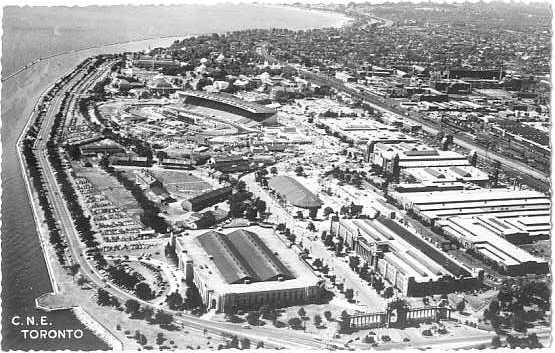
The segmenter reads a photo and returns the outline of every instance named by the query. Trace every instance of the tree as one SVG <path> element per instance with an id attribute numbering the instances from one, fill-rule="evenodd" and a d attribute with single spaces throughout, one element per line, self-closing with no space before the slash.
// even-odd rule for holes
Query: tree
<path id="1" fill-rule="evenodd" d="M 333 245 L 333 235 L 331 233 L 327 233 L 324 241 L 324 245 L 327 247 L 329 247 Z"/>
<path id="2" fill-rule="evenodd" d="M 146 300 L 151 299 L 153 295 L 152 291 L 150 287 L 147 283 L 143 282 L 139 282 L 135 287 L 135 294 L 141 299 Z"/>
<path id="3" fill-rule="evenodd" d="M 346 312 L 348 311 L 344 310 L 341 313 L 341 319 L 344 320 L 350 317 L 350 315 Z"/>
<path id="4" fill-rule="evenodd" d="M 389 298 L 393 296 L 394 292 L 393 287 L 390 287 L 390 286 L 386 288 L 383 294 L 383 295 L 385 298 Z"/>
<path id="5" fill-rule="evenodd" d="M 237 192 L 241 192 L 246 190 L 246 185 L 245 181 L 241 180 L 240 180 L 236 183 L 235 188 L 235 189 Z"/>
<path id="6" fill-rule="evenodd" d="M 297 312 L 300 317 L 302 318 L 306 316 L 306 312 L 304 308 L 302 307 L 297 311 L 299 312 Z"/>
<path id="7" fill-rule="evenodd" d="M 352 270 L 353 270 L 357 269 L 360 264 L 360 258 L 357 256 L 350 256 L 349 259 L 349 265 Z"/>
<path id="8" fill-rule="evenodd" d="M 110 305 L 116 308 L 120 307 L 121 304 L 120 303 L 118 299 L 114 296 L 111 297 Z"/>
<path id="9" fill-rule="evenodd" d="M 168 295 L 167 294 L 166 300 L 168 307 L 172 310 L 180 310 L 183 304 L 183 299 L 180 293 L 177 292 L 177 289 L 176 291 Z"/>
<path id="10" fill-rule="evenodd" d="M 273 165 L 270 169 L 270 171 L 273 175 L 277 175 L 278 171 L 276 167 L 274 166 Z"/>
<path id="11" fill-rule="evenodd" d="M 239 341 L 238 337 L 234 335 L 231 339 L 229 343 L 228 344 L 228 348 L 239 348 Z"/>
<path id="12" fill-rule="evenodd" d="M 161 326 L 169 326 L 173 321 L 173 316 L 161 310 L 158 310 L 156 313 L 154 320 L 157 323 Z"/>
<path id="13" fill-rule="evenodd" d="M 88 283 L 88 280 L 82 275 L 80 275 L 77 280 L 77 282 L 78 286 L 82 286 L 87 283 Z"/>
<path id="14" fill-rule="evenodd" d="M 335 246 L 335 250 L 336 256 L 340 256 L 340 255 L 343 250 L 343 243 L 344 242 L 341 241 L 337 242 Z"/>
<path id="15" fill-rule="evenodd" d="M 299 317 L 295 317 L 288 320 L 288 322 L 289 326 L 294 329 L 297 329 L 301 327 L 302 323 L 301 319 L 297 318 Z"/>
<path id="16" fill-rule="evenodd" d="M 464 311 L 465 307 L 465 301 L 463 298 L 462 300 L 458 302 L 456 306 L 456 310 L 460 312 L 461 314 Z"/>
<path id="17" fill-rule="evenodd" d="M 313 266 L 318 269 L 319 268 L 321 268 L 323 264 L 321 259 L 320 258 L 316 258 L 313 263 Z"/>
<path id="18" fill-rule="evenodd" d="M 101 288 L 99 288 L 97 292 L 97 302 L 98 304 L 103 306 L 110 305 L 111 301 L 111 297 L 109 293 L 105 290 Z"/>
<path id="19" fill-rule="evenodd" d="M 255 311 L 249 311 L 247 314 L 246 319 L 249 324 L 253 326 L 258 326 L 259 322 L 260 315 L 259 312 Z"/>
<path id="20" fill-rule="evenodd" d="M 244 349 L 250 349 L 251 344 L 250 340 L 246 337 L 245 337 L 241 339 L 241 348 Z"/>
<path id="21" fill-rule="evenodd" d="M 303 176 L 304 174 L 304 170 L 302 166 L 298 166 L 295 168 L 295 172 L 297 176 Z"/>
<path id="22" fill-rule="evenodd" d="M 265 201 L 264 200 L 256 199 L 255 204 L 257 210 L 260 216 L 261 216 L 266 212 L 267 206 Z"/>
<path id="23" fill-rule="evenodd" d="M 136 314 L 139 310 L 140 309 L 140 305 L 136 300 L 132 299 L 128 299 L 125 303 L 125 309 L 126 313 L 132 314 L 132 315 Z"/>
<path id="24" fill-rule="evenodd" d="M 78 273 L 80 268 L 80 264 L 76 263 L 69 267 L 72 278 Z"/>
<path id="25" fill-rule="evenodd" d="M 330 214 L 334 213 L 334 210 L 330 207 L 328 206 L 324 208 L 323 213 L 323 214 L 326 219 Z"/>
<path id="26" fill-rule="evenodd" d="M 257 217 L 258 213 L 256 208 L 251 206 L 246 209 L 245 217 L 249 220 L 251 221 L 255 221 Z"/>
<path id="27" fill-rule="evenodd" d="M 153 309 L 150 307 L 145 307 L 142 311 L 142 315 L 144 319 L 148 322 L 152 321 L 152 320 L 154 313 Z"/>
<path id="28" fill-rule="evenodd" d="M 495 300 L 494 300 L 490 302 L 488 309 L 489 309 L 488 311 L 490 315 L 497 315 L 499 311 L 499 302 Z"/>
<path id="29" fill-rule="evenodd" d="M 325 317 L 327 321 L 331 321 L 332 319 L 332 315 L 331 311 L 327 310 L 324 313 L 324 317 Z"/>
<path id="30" fill-rule="evenodd" d="M 321 325 L 322 321 L 322 319 L 320 315 L 316 314 L 314 317 L 313 321 L 316 327 L 319 327 Z"/>
<path id="31" fill-rule="evenodd" d="M 139 338 L 138 343 L 144 346 L 148 343 L 146 336 L 143 334 L 141 334 Z"/>
<path id="32" fill-rule="evenodd" d="M 491 345 L 495 348 L 497 348 L 501 346 L 501 341 L 499 336 L 497 335 L 493 337 L 492 336 Z"/>
<path id="33" fill-rule="evenodd" d="M 351 301 L 353 300 L 354 296 L 354 294 L 353 289 L 349 288 L 350 289 L 346 289 L 345 294 L 346 299 L 350 302 Z"/>
<path id="34" fill-rule="evenodd" d="M 159 334 L 158 332 L 156 339 L 156 343 L 157 345 L 161 345 L 163 344 L 165 340 L 164 336 L 162 332 L 160 332 Z"/>
<path id="35" fill-rule="evenodd" d="M 256 346 L 256 349 L 263 348 L 264 348 L 264 343 L 263 341 L 259 341 Z"/>
<path id="36" fill-rule="evenodd" d="M 307 226 L 307 229 L 312 232 L 316 231 L 316 228 L 313 222 L 309 222 Z"/>

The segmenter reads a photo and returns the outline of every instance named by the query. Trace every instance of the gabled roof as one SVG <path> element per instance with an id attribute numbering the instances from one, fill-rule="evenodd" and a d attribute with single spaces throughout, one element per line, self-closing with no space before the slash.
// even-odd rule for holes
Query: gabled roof
<path id="1" fill-rule="evenodd" d="M 222 275 L 227 283 L 233 284 L 242 283 L 247 279 L 252 282 L 269 281 L 275 280 L 279 277 L 286 279 L 294 279 L 293 275 L 289 270 L 266 245 L 256 234 L 245 230 L 240 229 L 226 235 L 214 231 L 210 231 L 201 235 L 197 238 L 201 245 L 214 262 L 218 270 Z"/>
<path id="2" fill-rule="evenodd" d="M 295 278 L 285 266 L 276 256 L 256 234 L 242 229 L 240 229 L 226 235 L 237 248 L 243 257 L 248 260 L 249 263 L 256 272 L 258 278 L 262 281 L 276 280 L 279 275 L 286 279 Z"/>
<path id="3" fill-rule="evenodd" d="M 238 251 L 225 235 L 214 231 L 210 231 L 201 235 L 197 238 L 201 245 L 214 262 L 217 268 L 228 283 L 240 283 L 247 279 L 254 280 L 256 279 L 256 275 L 253 269 L 251 268 Z"/>

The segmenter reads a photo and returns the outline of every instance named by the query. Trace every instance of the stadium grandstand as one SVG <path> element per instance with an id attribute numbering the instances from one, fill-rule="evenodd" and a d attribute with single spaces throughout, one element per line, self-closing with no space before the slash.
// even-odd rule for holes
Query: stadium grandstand
<path id="1" fill-rule="evenodd" d="M 277 113 L 275 110 L 259 104 L 243 100 L 233 95 L 225 93 L 217 93 L 187 90 L 187 91 L 178 92 L 179 97 L 183 99 L 184 103 L 194 105 L 202 106 L 235 114 L 266 125 L 275 125 L 277 122 Z"/>

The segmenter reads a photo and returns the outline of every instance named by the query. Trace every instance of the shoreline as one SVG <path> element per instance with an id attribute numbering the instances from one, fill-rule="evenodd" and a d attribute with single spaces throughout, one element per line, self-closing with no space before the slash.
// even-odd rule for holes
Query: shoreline
<path id="1" fill-rule="evenodd" d="M 41 93 L 36 101 L 25 125 L 16 143 L 17 156 L 23 176 L 29 202 L 32 209 L 35 226 L 43 256 L 45 261 L 52 290 L 51 292 L 46 292 L 41 295 L 52 294 L 56 295 L 61 293 L 56 272 L 53 270 L 54 264 L 50 261 L 57 261 L 56 256 L 51 256 L 52 248 L 48 240 L 48 230 L 41 226 L 44 222 L 44 217 L 41 211 L 36 196 L 37 192 L 30 182 L 30 178 L 25 159 L 22 152 L 22 146 L 21 144 L 34 120 L 35 109 L 39 104 L 47 92 L 55 86 L 53 82 Z M 75 307 L 62 309 L 73 313 L 76 319 L 85 327 L 93 333 L 96 337 L 112 347 L 112 350 L 123 351 L 123 343 L 103 325 L 82 307 L 78 305 Z M 40 296 L 35 299 L 35 307 L 39 310 L 38 301 L 36 301 Z M 72 72 L 73 68 L 61 76 L 62 77 Z"/>
<path id="2" fill-rule="evenodd" d="M 298 7 L 291 4 L 263 4 L 264 7 L 276 8 L 287 9 L 293 9 L 309 13 L 317 13 L 322 14 L 328 16 L 332 16 L 341 17 L 333 25 L 322 27 L 315 27 L 318 28 L 344 28 L 354 23 L 355 19 L 343 13 L 330 10 L 317 9 L 309 8 Z"/>
<path id="3" fill-rule="evenodd" d="M 58 57 L 66 55 L 75 54 L 89 50 L 100 49 L 112 46 L 131 44 L 138 44 L 142 42 L 170 39 L 184 39 L 193 36 L 197 36 L 210 33 L 205 33 L 189 34 L 172 34 L 160 36 L 150 36 L 117 42 L 113 42 L 95 45 L 76 49 L 68 50 L 48 55 L 43 57 L 41 56 L 21 66 L 14 71 L 7 73 L 0 78 L 1 82 L 5 82 L 17 76 L 21 73 L 29 69 L 42 62 Z M 332 25 L 326 26 L 314 27 L 310 29 L 321 28 L 344 28 L 350 25 L 352 25 L 355 19 L 345 14 L 338 12 L 322 10 L 296 7 L 291 5 L 267 4 L 261 4 L 262 7 L 270 8 L 293 9 L 299 11 L 310 13 L 317 13 L 332 17 L 332 16 L 339 17 Z M 225 33 L 223 32 L 213 32 L 216 33 Z"/>
<path id="4" fill-rule="evenodd" d="M 31 183 L 29 173 L 25 159 L 22 152 L 22 143 L 35 119 L 32 119 L 36 113 L 36 108 L 42 100 L 45 95 L 54 85 L 58 78 L 65 76 L 62 74 L 57 76 L 38 96 L 34 101 L 31 112 L 27 115 L 27 120 L 15 144 L 18 161 L 21 169 L 29 202 L 32 209 L 36 232 L 38 236 L 42 254 L 47 268 L 49 280 L 52 288 L 51 292 L 55 294 L 60 293 L 60 289 L 59 280 L 53 267 L 56 266 L 50 261 L 57 261 L 56 256 L 50 256 L 51 248 L 48 239 L 48 231 L 41 226 L 44 222 L 44 218 L 39 208 L 36 191 Z M 167 39 L 182 39 L 193 36 L 204 34 L 194 34 L 172 35 L 148 37 L 120 42 L 115 42 L 61 52 L 44 57 L 40 57 L 1 78 L 2 83 L 16 77 L 27 70 L 32 69 L 38 64 L 47 63 L 52 59 L 69 55 L 73 55 L 92 50 L 103 50 L 101 49 L 121 45 L 141 45 L 141 43 L 151 41 L 159 41 Z M 89 329 L 100 339 L 104 341 L 113 347 L 120 347 L 124 344 L 89 313 L 85 311 L 81 306 L 74 309 L 69 309 L 82 324 Z M 353 19 L 342 14 L 330 12 L 320 11 L 329 15 L 340 15 L 341 17 L 332 27 L 336 27 L 341 28 L 351 24 Z M 71 73 L 75 68 L 74 64 L 65 74 Z M 314 11 L 316 10 L 300 9 L 296 8 L 300 11 Z M 316 28 L 325 28 L 325 26 L 321 26 Z M 96 54 L 92 54 L 88 56 L 93 56 Z M 146 49 L 147 43 L 144 44 Z M 293 8 L 285 6 L 289 9 Z"/>
<path id="5" fill-rule="evenodd" d="M 30 206 L 32 207 L 34 221 L 41 248 L 45 261 L 53 293 L 58 294 L 60 290 L 56 277 L 49 259 L 47 238 L 41 225 L 45 221 L 39 211 L 39 207 L 35 196 L 37 191 L 33 187 L 30 182 L 30 178 L 25 159 L 22 153 L 22 142 L 28 132 L 30 125 L 34 122 L 33 117 L 36 108 L 42 100 L 42 99 L 49 90 L 53 88 L 54 84 L 51 84 L 40 94 L 33 107 L 33 111 L 29 115 L 27 122 L 16 143 L 17 154 L 21 169 Z"/>

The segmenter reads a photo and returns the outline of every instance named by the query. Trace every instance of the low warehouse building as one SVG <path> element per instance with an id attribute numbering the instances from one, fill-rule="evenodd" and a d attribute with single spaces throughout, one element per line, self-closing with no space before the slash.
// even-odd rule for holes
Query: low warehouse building
<path id="1" fill-rule="evenodd" d="M 456 182 L 469 182 L 483 187 L 489 183 L 489 178 L 488 174 L 472 166 L 451 166 L 449 167 L 436 167 L 414 168 L 409 168 L 402 171 L 402 173 L 408 178 L 420 183 L 433 184 L 440 184 Z"/>
<path id="2" fill-rule="evenodd" d="M 187 200 L 182 203 L 182 207 L 187 211 L 198 211 L 216 204 L 228 200 L 232 193 L 232 187 L 224 187 L 218 189 L 212 190 L 199 195 Z"/>
<path id="3" fill-rule="evenodd" d="M 260 227 L 252 227 L 247 229 L 239 229 L 227 234 L 211 231 L 198 234 L 192 237 L 182 237 L 175 240 L 180 269 L 184 271 L 186 281 L 194 283 L 198 289 L 204 303 L 208 309 L 214 309 L 220 312 L 228 312 L 235 309 L 255 310 L 264 305 L 285 306 L 319 302 L 323 282 L 297 254 L 274 235 L 273 230 Z"/>
<path id="4" fill-rule="evenodd" d="M 404 208 L 413 213 L 424 221 L 433 224 L 436 220 L 459 216 L 468 216 L 489 215 L 504 219 L 509 218 L 550 216 L 550 200 L 545 194 L 536 191 L 503 189 L 476 189 L 472 190 L 437 191 L 429 192 L 395 192 L 391 194 Z"/>
<path id="5" fill-rule="evenodd" d="M 483 259 L 485 262 L 493 265 L 499 270 L 510 275 L 522 275 L 530 273 L 545 273 L 549 272 L 549 267 L 547 261 L 534 256 L 505 239 L 507 236 L 501 235 L 503 231 L 510 234 L 514 229 L 506 228 L 500 229 L 491 227 L 491 220 L 483 219 L 486 217 L 451 217 L 444 220 L 439 221 L 438 225 L 442 230 L 445 235 L 455 239 L 466 248 L 471 250 L 475 254 Z"/>
<path id="6" fill-rule="evenodd" d="M 405 296 L 424 296 L 442 293 L 450 293 L 454 291 L 463 291 L 478 288 L 481 284 L 482 270 L 468 268 L 444 252 L 430 244 L 393 220 L 382 217 L 377 219 L 343 219 L 331 222 L 331 233 L 342 237 L 346 245 L 353 249 L 361 258 L 367 262 L 372 270 L 379 273 Z"/>

